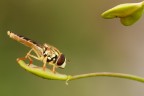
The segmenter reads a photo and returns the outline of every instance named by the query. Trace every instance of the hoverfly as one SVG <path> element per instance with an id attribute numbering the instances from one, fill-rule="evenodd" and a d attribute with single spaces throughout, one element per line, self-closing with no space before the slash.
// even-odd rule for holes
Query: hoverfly
<path id="1" fill-rule="evenodd" d="M 47 69 L 46 68 L 46 65 L 47 63 L 53 66 L 52 68 L 52 72 L 55 72 L 56 68 L 65 68 L 66 63 L 66 59 L 64 55 L 65 54 L 63 54 L 56 48 L 55 47 L 45 43 L 46 44 L 41 45 L 37 43 L 32 40 L 27 38 L 20 35 L 18 35 L 12 32 L 8 31 L 7 33 L 9 36 L 11 38 L 31 48 L 31 50 L 27 53 L 25 57 L 21 58 L 18 59 L 21 60 L 29 59 L 30 62 L 29 65 L 33 63 L 31 62 L 33 62 L 31 58 L 33 58 L 39 60 L 43 62 L 43 70 Z M 31 52 L 33 51 L 36 55 L 32 55 Z"/>

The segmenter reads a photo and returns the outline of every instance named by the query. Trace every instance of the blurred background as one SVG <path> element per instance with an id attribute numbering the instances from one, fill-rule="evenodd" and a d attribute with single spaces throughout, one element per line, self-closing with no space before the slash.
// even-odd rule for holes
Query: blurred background
<path id="1" fill-rule="evenodd" d="M 141 18 L 138 22 L 133 25 L 128 27 L 121 25 L 118 19 L 108 20 L 101 18 L 100 14 L 112 7 L 122 3 L 131 2 L 140 2 L 140 0 L 74 0 L 0 0 L 0 42 L 1 40 L 0 53 L 1 66 L 0 69 L 0 96 L 144 96 L 144 84 L 138 82 L 125 79 L 116 78 L 108 77 L 101 77 L 82 79 L 78 80 L 70 81 L 68 86 L 66 86 L 64 81 L 48 80 L 35 76 L 27 72 L 18 65 L 15 59 L 19 57 L 24 57 L 30 49 L 19 43 L 9 38 L 6 33 L 9 30 L 16 33 L 27 37 L 40 43 L 48 43 L 57 47 L 60 51 L 64 53 L 69 61 L 65 69 L 59 69 L 56 71 L 66 74 L 74 75 L 78 74 L 94 72 L 118 72 L 136 75 L 144 77 L 144 30 L 143 26 L 144 22 L 144 18 Z M 35 60 L 34 61 L 35 64 L 39 63 L 42 67 L 42 62 Z"/>

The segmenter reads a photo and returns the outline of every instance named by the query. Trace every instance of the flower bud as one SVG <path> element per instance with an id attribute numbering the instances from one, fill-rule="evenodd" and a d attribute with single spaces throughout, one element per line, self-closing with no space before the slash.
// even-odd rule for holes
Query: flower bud
<path id="1" fill-rule="evenodd" d="M 126 26 L 132 25 L 134 23 L 141 17 L 143 13 L 144 5 L 143 6 L 144 2 L 139 2 L 141 3 L 131 3 L 121 4 L 114 7 L 108 10 L 103 13 L 102 14 L 101 16 L 106 19 L 119 18 L 120 18 L 121 23 Z"/>

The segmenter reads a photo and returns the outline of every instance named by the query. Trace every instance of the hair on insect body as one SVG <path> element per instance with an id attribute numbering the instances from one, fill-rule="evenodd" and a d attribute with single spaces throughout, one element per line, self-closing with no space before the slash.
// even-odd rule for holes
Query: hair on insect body
<path id="1" fill-rule="evenodd" d="M 33 63 L 31 62 L 33 62 L 31 58 L 33 58 L 39 60 L 43 62 L 43 70 L 47 69 L 46 68 L 46 64 L 48 63 L 48 64 L 53 66 L 52 69 L 53 72 L 57 71 L 56 70 L 56 68 L 65 68 L 66 63 L 66 59 L 63 53 L 62 53 L 55 47 L 51 45 L 47 44 L 46 43 L 42 45 L 37 43 L 30 39 L 20 35 L 16 34 L 12 32 L 8 31 L 7 33 L 9 37 L 25 45 L 26 46 L 31 48 L 31 50 L 27 53 L 25 57 L 21 58 L 18 59 L 21 60 L 29 59 L 30 62 L 29 65 Z M 31 52 L 33 51 L 36 55 L 32 55 Z"/>

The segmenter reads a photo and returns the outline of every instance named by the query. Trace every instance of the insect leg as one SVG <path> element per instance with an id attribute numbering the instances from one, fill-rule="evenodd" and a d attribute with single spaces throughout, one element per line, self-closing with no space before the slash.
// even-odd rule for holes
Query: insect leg
<path id="1" fill-rule="evenodd" d="M 44 62 L 43 67 L 44 72 L 46 68 L 47 58 L 46 56 L 43 60 L 43 64 Z"/>
<path id="2" fill-rule="evenodd" d="M 26 56 L 22 58 L 17 58 L 20 60 L 22 60 L 29 59 L 30 63 L 29 61 L 29 65 L 33 63 L 33 61 L 30 57 L 34 58 L 38 60 L 40 60 L 39 57 L 40 57 L 36 52 L 34 49 L 31 49 L 27 54 Z M 38 57 L 35 56 L 30 54 L 33 50 L 34 51 Z"/>
<path id="3" fill-rule="evenodd" d="M 31 51 L 27 53 L 27 56 L 29 56 L 35 59 L 40 60 L 41 60 L 41 57 L 35 49 L 31 49 Z M 29 53 L 32 51 L 37 55 L 35 56 Z"/>
<path id="4" fill-rule="evenodd" d="M 47 62 L 47 58 L 46 56 L 43 60 L 43 69 L 45 72 Z M 54 73 L 56 72 L 55 69 L 56 69 L 56 65 L 50 63 L 50 65 L 52 65 L 53 66 L 51 71 Z"/>
<path id="5" fill-rule="evenodd" d="M 30 57 L 29 55 L 33 50 L 32 48 L 27 54 L 25 57 L 26 58 L 28 58 L 30 62 L 29 61 L 29 65 L 33 63 L 33 61 Z"/>
<path id="6" fill-rule="evenodd" d="M 32 57 L 33 58 L 41 61 L 41 60 L 44 58 L 40 56 L 36 50 L 32 49 L 27 53 L 26 57 L 30 60 L 30 65 L 32 60 L 30 57 Z M 36 55 L 36 56 L 29 53 L 31 53 L 32 50 Z"/>
<path id="7" fill-rule="evenodd" d="M 30 54 L 28 54 L 28 56 L 38 60 L 41 60 L 41 58 Z"/>
<path id="8" fill-rule="evenodd" d="M 39 59 L 40 57 L 40 56 L 36 50 L 34 48 L 33 50 L 37 56 Z"/>
<path id="9" fill-rule="evenodd" d="M 53 63 L 49 63 L 47 64 L 52 65 L 52 68 L 51 70 L 54 74 L 56 71 L 57 66 Z"/>
<path id="10" fill-rule="evenodd" d="M 30 64 L 32 64 L 32 60 L 28 55 L 28 53 L 29 55 L 32 50 L 33 49 L 31 49 L 27 54 L 25 57 L 19 58 L 17 59 L 20 60 L 26 60 L 28 58 L 30 60 Z"/>
<path id="11" fill-rule="evenodd" d="M 56 67 L 57 66 L 53 65 L 52 70 L 53 73 L 57 72 L 56 71 Z"/>
<path id="12" fill-rule="evenodd" d="M 28 58 L 23 57 L 22 58 L 18 58 L 18 62 L 20 60 L 24 60 Z"/>
<path id="13" fill-rule="evenodd" d="M 30 65 L 34 62 L 33 61 L 30 57 L 31 56 L 27 56 L 27 57 L 29 60 L 30 61 L 28 65 Z"/>

